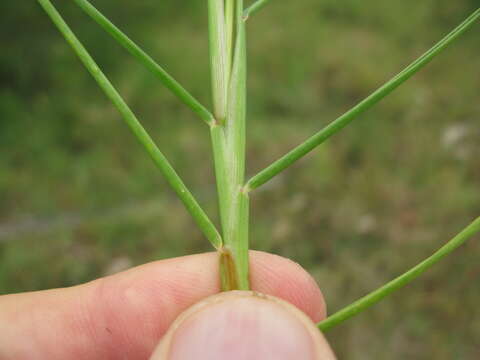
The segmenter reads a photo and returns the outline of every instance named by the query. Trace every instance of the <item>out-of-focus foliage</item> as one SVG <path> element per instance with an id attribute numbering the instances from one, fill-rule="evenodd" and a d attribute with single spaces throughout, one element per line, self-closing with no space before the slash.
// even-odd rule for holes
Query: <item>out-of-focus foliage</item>
<path id="1" fill-rule="evenodd" d="M 0 6 L 0 287 L 1 293 L 67 286 L 84 282 L 122 268 L 153 260 L 207 250 L 208 245 L 113 109 L 34 1 L 1 1 Z M 252 195 L 252 247 L 290 257 L 304 265 L 318 280 L 332 311 L 360 297 L 424 258 L 480 213 L 480 57 L 478 25 L 415 78 L 300 163 Z M 414 59 L 480 5 L 479 1 L 368 1 L 301 0 L 286 2 L 274 1 L 249 23 L 249 174 L 253 174 L 357 102 Z M 341 359 L 472 359 L 480 357 L 480 285 L 480 243 L 473 240 L 408 288 L 328 335 Z M 70 2 L 58 2 L 63 13 L 177 168 L 210 214 L 216 215 L 216 200 L 207 128 Z M 210 104 L 205 4 L 201 1 L 126 1 L 103 0 L 93 2 L 206 104 Z"/>

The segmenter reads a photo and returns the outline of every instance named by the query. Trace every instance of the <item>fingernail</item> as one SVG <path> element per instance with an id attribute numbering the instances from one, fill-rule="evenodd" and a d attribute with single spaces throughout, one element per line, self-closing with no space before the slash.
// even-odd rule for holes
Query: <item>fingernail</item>
<path id="1" fill-rule="evenodd" d="M 307 316 L 293 306 L 281 300 L 274 298 L 249 292 L 233 292 L 222 294 L 211 298 L 191 308 L 179 318 L 170 331 L 164 338 L 159 348 L 152 359 L 184 360 L 189 359 L 204 359 L 215 360 L 219 359 L 242 360 L 266 359 L 287 360 L 334 359 L 332 353 L 322 335 Z"/>

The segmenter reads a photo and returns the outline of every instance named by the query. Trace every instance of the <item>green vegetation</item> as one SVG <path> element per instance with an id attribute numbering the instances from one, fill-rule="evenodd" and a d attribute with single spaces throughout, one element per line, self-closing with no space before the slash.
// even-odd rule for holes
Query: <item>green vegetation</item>
<path id="1" fill-rule="evenodd" d="M 317 325 L 322 331 L 326 331 L 348 319 L 360 313 L 369 307 L 377 303 L 385 297 L 411 282 L 445 257 L 462 245 L 473 236 L 477 234 L 480 230 L 480 216 L 461 232 L 431 256 L 426 259 L 419 264 L 400 276 L 341 310 L 322 321 Z"/>
<path id="2" fill-rule="evenodd" d="M 419 76 L 323 147 L 309 161 L 302 162 L 252 196 L 252 246 L 294 258 L 314 273 L 333 308 L 338 308 L 390 279 L 438 248 L 438 241 L 456 232 L 479 212 L 477 148 L 474 138 L 478 116 L 478 86 L 472 79 L 475 69 L 475 34 L 468 34 Z M 56 36 L 35 7 L 15 5 L 38 32 L 38 42 L 18 41 L 2 60 L 2 75 L 8 81 L 0 96 L 3 119 L 0 123 L 0 191 L 5 200 L 0 203 L 2 255 L 0 282 L 1 291 L 26 290 L 79 283 L 104 273 L 110 260 L 129 257 L 133 264 L 204 249 L 204 242 L 181 207 L 154 175 L 155 170 L 118 122 L 118 117 Z M 476 4 L 464 2 L 443 5 L 411 2 L 359 8 L 353 0 L 340 10 L 333 2 L 304 1 L 281 8 L 273 5 L 260 13 L 262 21 L 251 20 L 249 79 L 250 92 L 248 173 L 253 174 L 364 97 L 468 14 Z M 477 242 L 471 244 L 400 295 L 333 332 L 341 356 L 356 358 L 355 348 L 368 344 L 376 356 L 399 346 L 399 358 L 413 354 L 427 358 L 474 357 L 476 349 L 471 347 L 480 330 L 468 324 L 480 290 L 475 285 Z M 174 98 L 96 29 L 66 7 L 65 11 L 76 29 L 137 113 L 149 131 L 210 214 L 214 213 L 215 197 L 208 139 L 200 122 Z M 101 9 L 137 39 L 204 104 L 209 103 L 204 84 L 208 83 L 206 27 L 202 5 L 150 4 L 134 5 L 127 17 L 110 1 Z M 25 63 L 13 57 L 28 47 L 33 61 Z M 24 214 L 35 214 L 32 227 Z M 406 23 L 399 22 L 399 13 L 410 20 Z M 441 330 L 447 322 L 450 333 Z M 410 311 L 416 316 L 401 316 Z M 22 28 L 16 36 L 22 39 Z"/>

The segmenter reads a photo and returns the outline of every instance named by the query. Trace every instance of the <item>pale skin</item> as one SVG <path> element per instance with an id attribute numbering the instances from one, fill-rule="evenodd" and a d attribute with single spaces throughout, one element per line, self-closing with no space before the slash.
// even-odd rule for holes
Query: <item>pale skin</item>
<path id="1" fill-rule="evenodd" d="M 169 330 L 176 319 L 188 309 L 187 314 L 212 302 L 205 299 L 219 292 L 218 257 L 214 252 L 149 263 L 115 275 L 99 279 L 86 284 L 69 288 L 0 296 L 0 360 L 60 359 L 64 360 L 101 359 L 149 359 L 160 341 L 164 340 L 157 350 L 157 354 L 171 342 L 173 329 Z M 320 359 L 333 359 L 327 344 L 312 324 L 326 318 L 326 309 L 324 299 L 315 281 L 300 266 L 289 260 L 273 255 L 260 252 L 251 252 L 251 284 L 253 290 L 281 299 L 271 302 L 269 298 L 256 299 L 245 293 L 213 301 L 229 312 L 230 301 L 237 301 L 240 307 L 252 301 L 264 301 L 266 309 L 260 313 L 277 312 L 286 312 L 292 315 L 292 329 L 300 323 L 312 337 L 314 344 L 327 355 L 313 357 Z M 155 359 L 171 357 L 158 355 Z"/>

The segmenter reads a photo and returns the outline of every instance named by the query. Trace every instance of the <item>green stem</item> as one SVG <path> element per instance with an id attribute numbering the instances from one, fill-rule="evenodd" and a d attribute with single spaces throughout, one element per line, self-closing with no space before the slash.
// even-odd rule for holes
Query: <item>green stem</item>
<path id="1" fill-rule="evenodd" d="M 220 252 L 220 272 L 223 291 L 240 289 L 245 290 L 249 289 L 248 230 L 249 205 L 248 196 L 244 191 L 243 185 L 245 180 L 245 134 L 246 100 L 246 61 L 245 24 L 243 20 L 243 0 L 226 0 L 225 9 L 213 0 L 210 0 L 209 13 L 210 40 L 212 75 L 219 72 L 218 66 L 224 66 L 217 58 L 222 54 L 227 54 L 227 80 L 225 84 L 226 102 L 226 110 L 224 118 L 219 118 L 211 128 L 211 134 L 214 157 L 220 212 L 223 234 L 223 246 Z M 214 96 L 218 78 L 212 77 Z M 219 39 L 225 39 L 227 46 L 223 49 L 223 43 Z M 220 19 L 224 20 L 225 24 L 219 26 Z M 222 88 L 216 92 L 224 93 Z M 230 48 L 234 42 L 235 49 Z"/>
<path id="2" fill-rule="evenodd" d="M 118 110 L 126 123 L 134 134 L 139 142 L 146 150 L 171 186 L 177 194 L 197 224 L 215 248 L 220 248 L 222 244 L 221 236 L 213 224 L 192 195 L 163 154 L 158 148 L 138 120 L 131 110 L 111 83 L 98 66 L 85 48 L 80 42 L 55 8 L 49 0 L 37 0 L 57 27 L 101 88 Z"/>
<path id="3" fill-rule="evenodd" d="M 244 11 L 243 16 L 245 20 L 246 20 L 251 16 L 256 13 L 260 10 L 266 5 L 268 4 L 270 0 L 258 0 L 254 3 Z"/>
<path id="4" fill-rule="evenodd" d="M 248 195 L 244 191 L 243 185 L 245 180 L 245 163 L 246 103 L 246 55 L 245 24 L 243 20 L 239 19 L 237 27 L 235 52 L 229 92 L 227 120 L 225 132 L 227 148 L 227 161 L 229 192 L 227 211 L 227 217 L 224 230 L 224 248 L 230 252 L 234 263 L 238 289 L 243 290 L 249 290 L 248 266 Z M 243 10 L 241 2 L 237 0 L 239 8 Z"/>
<path id="5" fill-rule="evenodd" d="M 330 137 L 338 132 L 360 115 L 372 107 L 411 77 L 422 68 L 426 65 L 437 55 L 446 48 L 472 26 L 476 20 L 480 17 L 480 8 L 469 17 L 436 45 L 392 79 L 353 108 L 338 118 L 323 129 L 314 135 L 250 179 L 246 185 L 249 190 L 255 189 L 268 181 L 314 149 L 325 141 Z"/>
<path id="6" fill-rule="evenodd" d="M 165 85 L 170 90 L 186 105 L 192 109 L 199 117 L 207 123 L 213 122 L 213 115 L 196 99 L 144 51 L 134 42 L 111 22 L 90 3 L 86 0 L 74 0 L 77 5 L 88 15 L 108 32 L 115 40 L 135 57 Z"/>
<path id="7" fill-rule="evenodd" d="M 319 330 L 326 331 L 352 317 L 363 311 L 369 307 L 377 303 L 385 297 L 395 291 L 411 282 L 460 246 L 469 239 L 480 231 L 480 217 L 479 217 L 441 248 L 431 256 L 402 275 L 366 296 L 337 312 L 318 324 Z"/>

